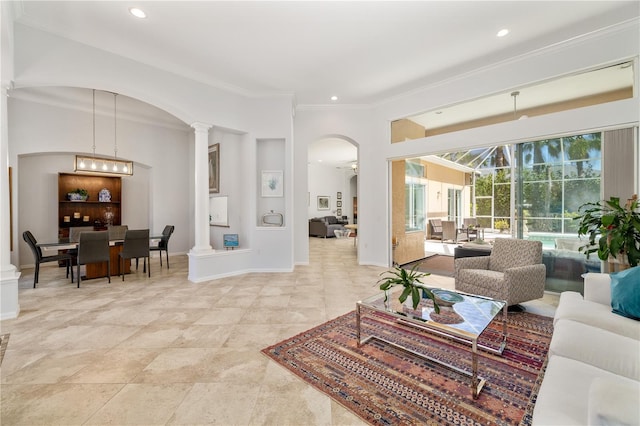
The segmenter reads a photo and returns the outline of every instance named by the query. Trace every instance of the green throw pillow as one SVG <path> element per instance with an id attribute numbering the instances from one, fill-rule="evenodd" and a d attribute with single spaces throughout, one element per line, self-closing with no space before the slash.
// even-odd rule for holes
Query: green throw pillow
<path id="1" fill-rule="evenodd" d="M 613 312 L 620 315 L 640 321 L 640 265 L 626 270 L 610 274 L 611 280 L 611 304 Z"/>

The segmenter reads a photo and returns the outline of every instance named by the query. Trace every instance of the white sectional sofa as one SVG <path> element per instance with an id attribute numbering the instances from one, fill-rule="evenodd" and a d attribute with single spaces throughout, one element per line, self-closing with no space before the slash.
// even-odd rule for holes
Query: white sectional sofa
<path id="1" fill-rule="evenodd" d="M 554 319 L 554 331 L 550 347 L 548 365 L 539 391 L 532 418 L 532 425 L 640 425 L 640 322 L 612 313 L 609 274 L 590 273 L 585 275 L 584 286 L 584 298 L 577 292 L 563 292 Z"/>

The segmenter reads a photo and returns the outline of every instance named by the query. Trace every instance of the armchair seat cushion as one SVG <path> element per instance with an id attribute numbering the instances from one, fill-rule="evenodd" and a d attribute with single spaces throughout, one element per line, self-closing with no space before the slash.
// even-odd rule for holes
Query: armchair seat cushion
<path id="1" fill-rule="evenodd" d="M 489 290 L 493 292 L 497 292 L 504 287 L 504 273 L 497 271 L 477 269 L 462 269 L 458 275 L 459 279 L 465 282 L 473 282 L 475 286 L 479 289 Z M 484 292 L 479 294 L 485 294 Z"/>

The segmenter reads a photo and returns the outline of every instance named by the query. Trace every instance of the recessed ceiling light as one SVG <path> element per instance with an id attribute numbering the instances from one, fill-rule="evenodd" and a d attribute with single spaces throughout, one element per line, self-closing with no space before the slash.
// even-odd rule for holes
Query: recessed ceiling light
<path id="1" fill-rule="evenodd" d="M 503 37 L 509 34 L 509 30 L 505 28 L 506 29 L 502 29 L 495 35 L 498 37 Z"/>
<path id="2" fill-rule="evenodd" d="M 337 101 L 338 99 L 338 97 L 334 95 L 330 97 L 331 101 Z"/>
<path id="3" fill-rule="evenodd" d="M 142 19 L 147 17 L 146 13 L 142 10 L 138 8 L 132 7 L 133 8 L 129 8 L 129 12 L 134 16 Z"/>

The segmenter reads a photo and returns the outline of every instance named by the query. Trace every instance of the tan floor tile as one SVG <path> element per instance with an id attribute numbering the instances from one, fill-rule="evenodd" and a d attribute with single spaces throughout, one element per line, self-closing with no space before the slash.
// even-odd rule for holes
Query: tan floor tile
<path id="1" fill-rule="evenodd" d="M 196 383 L 177 409 L 167 424 L 172 425 L 200 425 L 204 424 L 219 425 L 249 425 L 251 417 L 260 388 L 256 386 L 247 386 L 242 383 Z"/>
<path id="2" fill-rule="evenodd" d="M 192 383 L 173 383 L 171 384 L 128 384 L 92 416 L 85 424 L 90 425 L 159 425 L 166 424 L 192 387 Z"/>
<path id="3" fill-rule="evenodd" d="M 188 256 L 172 256 L 170 270 L 153 259 L 150 279 L 140 271 L 126 276 L 124 283 L 115 276 L 110 285 L 103 279 L 84 281 L 79 289 L 65 277 L 64 269 L 53 266 L 42 267 L 39 288 L 32 289 L 33 270 L 24 270 L 19 282 L 21 313 L 19 318 L 0 322 L 0 330 L 12 333 L 0 373 L 2 384 L 2 424 L 30 425 L 39 424 L 146 424 L 198 424 L 361 425 L 360 419 L 261 353 L 262 349 L 353 310 L 357 301 L 379 292 L 376 282 L 386 268 L 356 265 L 357 251 L 352 240 L 310 238 L 310 265 L 298 265 L 292 273 L 254 273 L 197 283 L 187 282 Z M 530 302 L 529 309 L 552 313 L 557 302 L 557 295 L 547 295 L 540 301 Z M 453 278 L 433 276 L 428 278 L 437 287 L 453 288 Z"/>
<path id="4" fill-rule="evenodd" d="M 115 395 L 119 392 L 123 385 L 119 384 L 60 384 L 56 385 L 2 385 L 2 406 L 0 423 L 4 425 L 23 425 L 27 426 L 42 425 L 82 425 L 94 413 L 102 407 Z"/>
<path id="5" fill-rule="evenodd" d="M 218 353 L 217 349 L 207 348 L 169 348 L 161 351 L 132 381 L 134 383 L 184 383 L 207 382 L 216 381 L 221 373 L 220 369 L 215 364 L 215 359 Z"/>
<path id="6" fill-rule="evenodd" d="M 95 365 L 96 360 L 100 359 L 105 350 L 57 350 L 59 351 L 50 352 L 31 363 L 26 365 L 7 376 L 2 378 L 3 384 L 46 384 L 63 383 L 83 368 L 89 365 Z M 20 356 L 19 352 L 8 354 L 11 356 Z M 4 357 L 7 358 L 6 352 Z"/>
<path id="7" fill-rule="evenodd" d="M 99 359 L 83 368 L 69 378 L 66 382 L 75 383 L 128 383 L 138 376 L 144 368 L 158 356 L 159 351 L 151 349 L 127 349 L 116 348 L 103 353 Z"/>

